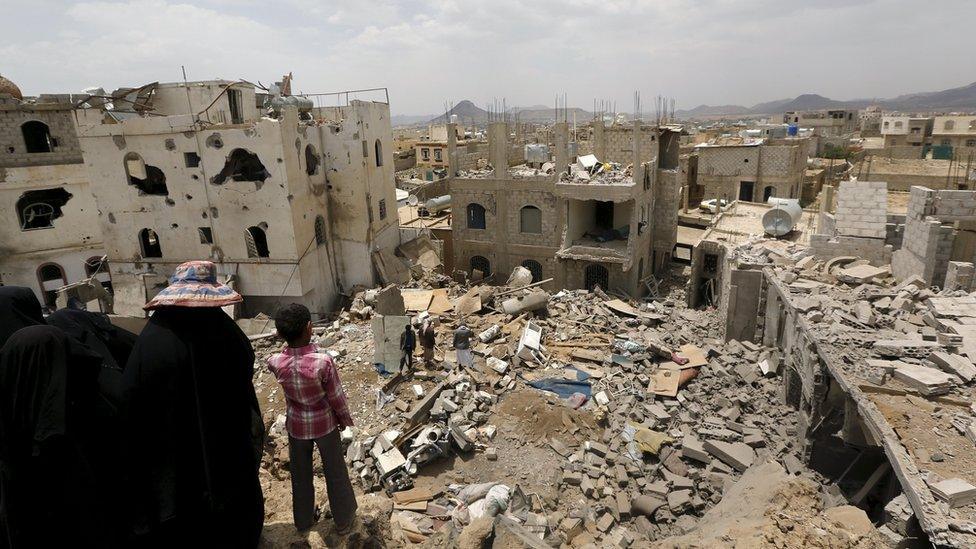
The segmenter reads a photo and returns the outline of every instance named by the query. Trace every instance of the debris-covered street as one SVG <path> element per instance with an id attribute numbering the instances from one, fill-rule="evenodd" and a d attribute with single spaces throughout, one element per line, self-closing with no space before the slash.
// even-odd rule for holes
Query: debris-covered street
<path id="1" fill-rule="evenodd" d="M 365 528 L 344 543 L 351 547 L 369 537 L 378 545 L 478 546 L 485 537 L 503 545 L 506 538 L 531 546 L 645 546 L 652 542 L 674 547 L 718 539 L 739 525 L 739 517 L 757 521 L 751 536 L 783 536 L 782 528 L 794 529 L 825 547 L 882 546 L 864 514 L 855 508 L 823 514 L 822 479 L 803 466 L 796 453 L 796 412 L 779 403 L 778 354 L 749 342 L 719 340 L 717 311 L 686 309 L 681 271 L 660 285 L 661 298 L 640 302 L 602 292 L 562 291 L 550 296 L 531 287 L 446 284 L 446 298 L 454 307 L 434 315 L 426 311 L 438 305 L 429 288 L 402 289 L 409 314 L 436 317 L 437 345 L 433 368 L 424 368 L 417 353 L 414 370 L 404 376 L 379 374 L 374 367 L 373 324 L 385 304 L 364 293 L 334 321 L 317 329 L 316 343 L 336 356 L 357 426 L 345 435 L 347 463 L 356 479 Z M 290 526 L 287 438 L 282 429 L 285 402 L 259 357 L 255 382 L 270 432 L 261 475 L 268 503 L 265 539 L 273 547 L 295 542 L 299 536 Z M 458 367 L 450 335 L 463 322 L 478 335 L 473 368 Z M 504 315 L 504 300 L 544 295 L 537 310 Z M 324 526 L 307 536 L 311 546 L 330 545 L 330 526 Z M 763 495 L 740 502 L 722 501 L 736 490 L 757 490 Z M 260 357 L 278 348 L 271 337 L 255 341 Z"/>

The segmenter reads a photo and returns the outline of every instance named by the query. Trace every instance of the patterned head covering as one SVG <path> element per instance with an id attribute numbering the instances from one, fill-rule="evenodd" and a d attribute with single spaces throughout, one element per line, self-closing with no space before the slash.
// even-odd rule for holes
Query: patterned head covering
<path id="1" fill-rule="evenodd" d="M 217 282 L 215 263 L 208 261 L 191 261 L 179 264 L 170 280 L 170 284 L 144 306 L 144 310 L 152 310 L 162 306 L 189 307 L 219 307 L 242 302 L 243 297 L 228 286 Z"/>

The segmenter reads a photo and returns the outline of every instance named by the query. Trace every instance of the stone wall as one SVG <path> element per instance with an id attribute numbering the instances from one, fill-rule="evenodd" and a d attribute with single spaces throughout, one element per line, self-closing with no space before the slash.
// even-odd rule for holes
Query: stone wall
<path id="1" fill-rule="evenodd" d="M 11 109 L 8 105 L 0 105 L 0 167 L 13 167 L 76 163 L 82 163 L 82 154 L 78 139 L 72 109 L 53 110 L 49 108 L 33 110 L 22 106 Z M 21 125 L 30 121 L 40 121 L 48 126 L 53 147 L 51 152 L 27 152 Z"/>

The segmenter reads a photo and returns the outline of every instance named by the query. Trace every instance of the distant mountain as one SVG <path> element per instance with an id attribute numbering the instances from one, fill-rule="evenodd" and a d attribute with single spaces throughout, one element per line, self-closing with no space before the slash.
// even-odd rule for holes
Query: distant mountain
<path id="1" fill-rule="evenodd" d="M 469 100 L 463 100 L 458 103 L 445 115 L 444 114 L 428 119 L 427 124 L 443 124 L 451 114 L 457 114 L 460 124 L 471 124 L 472 120 L 476 124 L 483 124 L 488 121 L 488 111 L 479 107 Z M 535 105 L 527 108 L 509 107 L 509 115 L 511 119 L 517 117 L 519 121 L 538 123 L 551 122 L 555 120 L 555 111 L 553 107 L 541 105 Z M 592 118 L 592 113 L 579 108 L 568 108 L 566 114 L 570 123 L 573 119 L 575 113 L 576 120 L 581 122 Z"/>
<path id="2" fill-rule="evenodd" d="M 976 82 L 968 85 L 935 92 L 926 92 L 899 96 L 883 102 L 888 108 L 903 110 L 941 109 L 946 110 L 961 110 L 976 109 Z"/>
<path id="3" fill-rule="evenodd" d="M 448 120 L 450 115 L 457 115 L 461 124 L 469 124 L 472 120 L 476 123 L 484 123 L 488 118 L 488 111 L 482 109 L 469 100 L 463 100 L 456 104 L 446 113 L 429 120 L 428 123 L 433 124 L 443 124 Z"/>
<path id="4" fill-rule="evenodd" d="M 846 101 L 835 100 L 816 94 L 804 94 L 791 99 L 784 99 L 760 103 L 749 107 L 734 105 L 711 106 L 701 105 L 689 110 L 680 110 L 675 113 L 678 118 L 687 119 L 747 115 L 773 115 L 791 111 L 842 108 L 860 109 L 872 105 L 880 105 L 883 109 L 905 111 L 976 110 L 976 82 L 965 86 L 939 91 L 903 95 L 890 99 L 854 99 Z"/>

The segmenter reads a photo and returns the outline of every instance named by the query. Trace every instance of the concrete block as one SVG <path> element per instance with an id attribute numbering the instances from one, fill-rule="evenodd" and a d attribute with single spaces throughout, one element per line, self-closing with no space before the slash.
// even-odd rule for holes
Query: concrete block
<path id="1" fill-rule="evenodd" d="M 756 456 L 755 451 L 753 448 L 743 443 L 729 443 L 718 440 L 708 440 L 703 443 L 703 448 L 709 453 L 728 465 L 734 468 L 740 472 L 743 472 L 751 466 Z"/>

